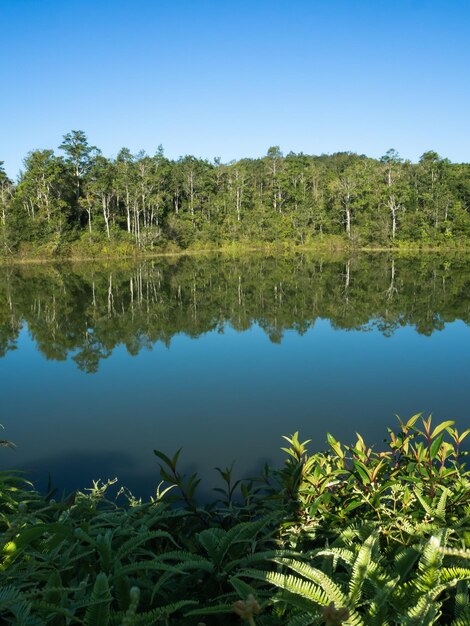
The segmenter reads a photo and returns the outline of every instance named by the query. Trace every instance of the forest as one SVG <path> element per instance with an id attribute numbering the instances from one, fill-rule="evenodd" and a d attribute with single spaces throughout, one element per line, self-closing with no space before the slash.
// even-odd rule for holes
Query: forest
<path id="1" fill-rule="evenodd" d="M 262 246 L 268 244 L 300 246 L 359 247 L 406 247 L 463 246 L 470 241 L 470 164 L 453 163 L 432 151 L 425 152 L 416 164 L 402 158 L 395 150 L 389 150 L 380 160 L 349 152 L 315 156 L 290 153 L 284 156 L 278 147 L 270 147 L 264 157 L 222 163 L 220 158 L 209 160 L 188 156 L 173 160 L 166 157 L 161 145 L 153 156 L 122 148 L 115 158 L 108 158 L 89 142 L 84 131 L 72 131 L 63 137 L 58 154 L 51 149 L 34 150 L 27 155 L 17 181 L 11 181 L 0 161 L 0 255 L 87 257 L 102 254 L 126 255 L 141 251 L 168 252 L 190 249 L 216 249 L 234 245 Z"/>

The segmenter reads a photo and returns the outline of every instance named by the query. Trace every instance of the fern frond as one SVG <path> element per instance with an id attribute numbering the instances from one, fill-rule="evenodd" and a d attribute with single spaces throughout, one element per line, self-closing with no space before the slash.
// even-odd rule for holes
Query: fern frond
<path id="1" fill-rule="evenodd" d="M 359 550 L 352 567 L 352 572 L 349 585 L 349 598 L 350 602 L 354 607 L 358 604 L 361 594 L 362 585 L 370 567 L 372 555 L 372 551 L 377 542 L 378 535 L 374 533 L 369 537 Z"/>
<path id="2" fill-rule="evenodd" d="M 84 622 L 85 626 L 107 626 L 109 621 L 110 605 L 112 599 L 107 576 L 102 572 L 97 575 L 93 588 L 89 605 L 86 611 Z"/>
<path id="3" fill-rule="evenodd" d="M 35 626 L 40 624 L 37 618 L 35 618 L 30 615 L 31 611 L 31 603 L 21 600 L 16 604 L 12 605 L 10 609 L 15 618 L 14 626 Z"/>
<path id="4" fill-rule="evenodd" d="M 443 556 L 439 549 L 442 544 L 445 544 L 446 531 L 442 531 L 437 535 L 432 537 L 425 546 L 418 564 L 419 575 L 414 582 L 415 585 L 420 591 L 425 592 L 432 590 L 438 583 L 440 579 L 440 567 L 442 563 Z"/>
<path id="5" fill-rule="evenodd" d="M 447 567 L 441 569 L 440 574 L 441 580 L 444 582 L 448 582 L 452 580 L 459 581 L 470 581 L 470 568 L 456 567 Z"/>
<path id="6" fill-rule="evenodd" d="M 320 606 L 325 606 L 329 604 L 330 600 L 327 594 L 319 586 L 312 582 L 304 580 L 291 574 L 284 574 L 277 572 L 254 570 L 246 570 L 238 574 L 270 583 L 279 588 L 301 596 L 311 601 Z"/>
<path id="7" fill-rule="evenodd" d="M 197 554 L 186 551 L 179 550 L 170 551 L 164 552 L 158 555 L 158 560 L 165 561 L 174 561 L 178 562 L 197 561 L 203 563 L 208 563 L 207 557 Z"/>
<path id="8" fill-rule="evenodd" d="M 443 520 L 445 519 L 446 508 L 448 496 L 451 495 L 451 491 L 447 488 L 443 488 L 443 490 L 437 505 L 435 509 L 436 517 Z"/>
<path id="9" fill-rule="evenodd" d="M 198 541 L 205 549 L 209 557 L 218 568 L 232 546 L 241 543 L 252 543 L 256 537 L 261 528 L 266 525 L 267 520 L 264 518 L 255 522 L 242 522 L 237 524 L 227 531 L 217 528 L 212 528 L 204 530 L 197 535 Z"/>
<path id="10" fill-rule="evenodd" d="M 19 598 L 20 594 L 18 589 L 12 585 L 0 587 L 0 608 L 3 606 L 7 606 L 11 601 L 15 601 Z"/>
<path id="11" fill-rule="evenodd" d="M 254 588 L 250 585 L 236 576 L 232 576 L 229 581 L 232 586 L 240 599 L 246 599 L 250 594 L 256 597 L 256 592 Z"/>
<path id="12" fill-rule="evenodd" d="M 213 566 L 209 561 L 202 562 L 195 559 L 193 562 L 186 562 L 179 564 L 171 565 L 152 560 L 134 563 L 124 566 L 115 572 L 114 577 L 129 576 L 137 574 L 139 572 L 168 572 L 179 573 L 187 569 L 199 569 L 211 572 L 213 571 Z"/>
<path id="13" fill-rule="evenodd" d="M 314 568 L 307 564 L 302 562 L 289 559 L 275 559 L 275 562 L 279 564 L 287 567 L 293 571 L 319 586 L 328 595 L 328 603 L 333 601 L 337 607 L 344 606 L 350 608 L 349 600 L 347 596 L 343 591 L 332 579 L 319 569 Z"/>
<path id="14" fill-rule="evenodd" d="M 369 570 L 367 577 L 364 582 L 364 586 L 371 587 L 372 596 L 369 602 L 368 621 L 368 626 L 385 626 L 387 623 L 387 617 L 390 605 L 393 605 L 395 589 L 399 581 L 399 575 L 393 577 L 391 572 L 390 572 L 378 566 Z"/>
<path id="15" fill-rule="evenodd" d="M 266 525 L 268 520 L 266 518 L 262 518 L 256 521 L 241 522 L 236 525 L 226 532 L 225 536 L 222 539 L 219 547 L 220 553 L 219 558 L 222 559 L 230 548 L 231 545 L 238 543 L 253 542 L 261 529 Z"/>
<path id="16" fill-rule="evenodd" d="M 186 613 L 185 612 L 185 617 L 192 616 L 204 616 L 208 615 L 229 614 L 233 614 L 233 604 L 219 604 L 211 606 L 197 609 L 194 609 Z"/>
<path id="17" fill-rule="evenodd" d="M 280 588 L 277 593 L 271 599 L 273 604 L 284 606 L 286 605 L 292 608 L 294 608 L 303 613 L 309 613 L 313 617 L 317 616 L 320 617 L 321 613 L 320 607 L 312 603 L 312 601 L 302 596 Z"/>
<path id="18" fill-rule="evenodd" d="M 455 603 L 455 609 L 454 611 L 455 617 L 459 617 L 463 612 L 470 609 L 470 585 L 468 581 L 459 581 L 456 586 Z"/>
<path id="19" fill-rule="evenodd" d="M 449 491 L 445 488 L 442 494 L 436 507 L 432 505 L 434 504 L 427 502 L 427 501 L 420 488 L 416 487 L 414 491 L 416 497 L 420 503 L 424 510 L 430 517 L 440 519 L 442 522 L 445 518 L 445 509 L 448 495 Z"/>
<path id="20" fill-rule="evenodd" d="M 285 626 L 311 626 L 319 624 L 320 615 L 315 616 L 310 612 L 306 612 L 304 613 L 298 614 L 287 622 Z"/>
<path id="21" fill-rule="evenodd" d="M 197 538 L 199 542 L 206 552 L 209 557 L 213 562 L 217 562 L 218 556 L 219 546 L 226 533 L 223 529 L 217 528 L 209 528 L 198 533 Z"/>
<path id="22" fill-rule="evenodd" d="M 458 616 L 451 622 L 450 626 L 470 626 L 470 608 L 468 605 L 464 610 L 460 612 Z"/>
<path id="23" fill-rule="evenodd" d="M 147 532 L 131 538 L 122 544 L 116 553 L 116 560 L 121 561 L 136 550 L 141 545 L 157 539 L 166 539 L 173 543 L 176 547 L 177 545 L 170 533 L 158 529 L 157 531 Z"/>
<path id="24" fill-rule="evenodd" d="M 413 547 L 409 547 L 400 550 L 395 556 L 394 559 L 395 571 L 399 575 L 401 583 L 402 582 L 407 579 L 410 573 L 414 568 L 420 556 L 420 552 Z"/>
<path id="25" fill-rule="evenodd" d="M 355 558 L 355 554 L 354 551 L 344 548 L 337 548 L 333 547 L 328 549 L 322 549 L 314 553 L 319 556 L 332 556 L 338 558 L 342 560 L 347 564 L 352 566 Z"/>
<path id="26" fill-rule="evenodd" d="M 195 601 L 187 600 L 182 600 L 177 602 L 165 605 L 144 613 L 137 614 L 133 617 L 132 626 L 153 626 L 159 620 L 168 620 L 169 617 L 175 613 L 189 606 L 193 606 L 199 604 Z"/>
<path id="27" fill-rule="evenodd" d="M 54 603 L 47 602 L 42 600 L 36 600 L 31 603 L 31 607 L 42 612 L 46 612 L 50 615 L 59 616 L 57 615 L 62 615 L 72 621 L 74 617 L 74 613 L 70 610 Z"/>
<path id="28" fill-rule="evenodd" d="M 430 599 L 427 594 L 423 594 L 415 599 L 411 604 L 399 623 L 403 626 L 430 626 L 436 622 L 440 615 L 440 603 L 434 602 L 435 603 L 430 602 Z"/>
<path id="29" fill-rule="evenodd" d="M 267 551 L 255 552 L 255 553 L 227 563 L 226 568 L 229 571 L 234 565 L 238 565 L 240 567 L 245 567 L 255 562 L 268 561 L 278 558 L 290 557 L 295 558 L 299 558 L 299 552 L 294 550 L 265 550 Z"/>

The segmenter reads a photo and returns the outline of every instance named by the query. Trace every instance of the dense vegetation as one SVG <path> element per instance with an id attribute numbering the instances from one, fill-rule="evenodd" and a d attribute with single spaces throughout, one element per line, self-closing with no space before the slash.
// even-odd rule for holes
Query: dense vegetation
<path id="1" fill-rule="evenodd" d="M 266 469 L 259 479 L 235 481 L 230 468 L 217 469 L 225 484 L 211 504 L 203 507 L 197 503 L 198 477 L 181 475 L 178 468 L 179 451 L 172 458 L 155 450 L 163 481 L 151 502 L 142 503 L 121 489 L 121 504 L 111 496 L 112 484 L 97 484 L 87 493 L 75 493 L 59 503 L 28 488 L 21 477 L 2 472 L 0 498 L 1 555 L 0 620 L 17 626 L 76 624 L 91 626 L 155 624 L 208 625 L 239 623 L 292 626 L 313 625 L 428 626 L 432 624 L 470 625 L 470 474 L 463 462 L 463 443 L 470 430 L 459 434 L 450 421 L 435 425 L 417 415 L 389 432 L 388 451 L 376 453 L 358 436 L 355 445 L 346 447 L 329 435 L 327 450 L 311 455 L 296 434 L 287 438 L 287 460 L 280 471 Z"/>
<path id="2" fill-rule="evenodd" d="M 271 147 L 264 158 L 241 160 L 224 164 L 217 158 L 212 161 L 186 156 L 174 161 L 166 158 L 161 147 L 153 157 L 141 152 L 135 156 L 124 147 L 114 159 L 107 158 L 88 142 L 83 131 L 74 131 L 64 136 L 60 157 L 50 149 L 29 152 L 17 183 L 10 182 L 0 164 L 0 249 L 2 254 L 92 256 L 99 253 L 129 254 L 138 250 L 176 250 L 198 247 L 207 248 L 222 247 L 232 243 L 254 245 L 285 242 L 296 245 L 327 244 L 331 246 L 454 245 L 470 242 L 470 164 L 452 164 L 433 151 L 425 152 L 417 164 L 402 160 L 393 149 L 379 160 L 347 152 L 317 156 L 290 153 L 284 157 L 277 147 Z"/>
<path id="3" fill-rule="evenodd" d="M 470 259 L 461 255 L 443 258 L 435 255 L 394 256 L 384 253 L 322 259 L 302 254 L 270 257 L 255 255 L 229 258 L 225 255 L 175 257 L 168 261 L 158 259 L 136 264 L 122 262 L 108 266 L 102 263 L 0 266 L 0 356 L 16 347 L 21 326 L 25 322 L 40 351 L 49 359 L 63 360 L 71 355 L 81 369 L 92 373 L 118 345 L 124 345 L 132 355 L 160 340 L 168 346 L 173 336 L 181 332 L 195 338 L 209 331 L 222 331 L 228 324 L 241 332 L 256 323 L 265 331 L 273 342 L 280 342 L 285 331 L 291 329 L 303 334 L 320 318 L 329 319 L 336 328 L 366 330 L 374 326 L 388 336 L 404 325 L 413 326 L 419 333 L 428 335 L 458 319 L 470 324 Z"/>

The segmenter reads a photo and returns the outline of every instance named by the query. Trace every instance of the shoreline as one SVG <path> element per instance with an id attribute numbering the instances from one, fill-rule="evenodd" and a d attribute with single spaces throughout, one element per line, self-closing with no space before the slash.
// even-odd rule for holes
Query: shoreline
<path id="1" fill-rule="evenodd" d="M 140 252 L 125 254 L 104 254 L 86 255 L 28 256 L 14 255 L 0 257 L 0 266 L 30 265 L 39 264 L 70 263 L 111 261 L 128 261 L 141 262 L 152 259 L 177 258 L 218 254 L 238 256 L 260 253 L 271 255 L 291 255 L 304 253 L 328 255 L 336 254 L 352 256 L 356 254 L 379 253 L 394 253 L 398 255 L 411 255 L 441 253 L 470 254 L 470 245 L 458 246 L 408 246 L 404 247 L 390 246 L 366 246 L 354 247 L 330 245 L 285 246 L 281 244 L 269 245 L 262 246 L 248 245 L 208 248 L 174 250 L 155 252 Z"/>

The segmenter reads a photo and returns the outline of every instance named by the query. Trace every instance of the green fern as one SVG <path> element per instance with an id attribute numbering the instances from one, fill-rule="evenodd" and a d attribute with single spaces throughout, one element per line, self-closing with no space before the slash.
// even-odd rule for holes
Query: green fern
<path id="1" fill-rule="evenodd" d="M 450 626 L 470 626 L 470 607 L 466 606 L 461 612 L 459 612 L 458 616 L 452 621 Z"/>
<path id="2" fill-rule="evenodd" d="M 443 582 L 450 582 L 455 581 L 456 583 L 459 581 L 465 582 L 470 580 L 470 568 L 459 567 L 455 566 L 456 567 L 445 567 L 441 569 L 440 574 L 440 580 Z M 468 595 L 468 588 L 467 593 Z"/>
<path id="3" fill-rule="evenodd" d="M 311 581 L 307 581 L 291 574 L 284 574 L 279 572 L 275 572 L 254 570 L 246 570 L 240 574 L 258 580 L 265 581 L 293 594 L 297 594 L 321 606 L 326 606 L 330 601 L 329 597 L 325 591 L 319 586 Z"/>
<path id="4" fill-rule="evenodd" d="M 455 603 L 454 613 L 456 618 L 460 617 L 462 615 L 467 611 L 470 611 L 470 585 L 468 580 L 459 580 L 456 586 Z"/>
<path id="5" fill-rule="evenodd" d="M 348 601 L 350 605 L 355 606 L 358 604 L 360 599 L 362 586 L 371 565 L 373 549 L 377 543 L 378 537 L 377 533 L 372 533 L 359 550 L 356 558 L 352 566 L 352 571 L 349 586 L 349 596 Z"/>
<path id="6" fill-rule="evenodd" d="M 11 602 L 15 602 L 20 596 L 20 592 L 14 585 L 10 585 L 0 587 L 0 609 L 11 604 Z"/>
<path id="7" fill-rule="evenodd" d="M 91 595 L 90 602 L 85 614 L 84 622 L 85 626 L 107 626 L 109 622 L 110 610 L 110 606 L 112 598 L 109 586 L 108 577 L 103 573 L 99 573 L 96 578 Z"/>
<path id="8" fill-rule="evenodd" d="M 403 626 L 431 626 L 436 623 L 440 615 L 440 606 L 434 603 L 431 603 L 429 598 L 427 595 L 423 595 L 415 599 L 410 598 L 410 605 L 406 612 L 400 615 L 400 624 Z"/>
<path id="9" fill-rule="evenodd" d="M 218 528 L 210 528 L 201 532 L 197 535 L 197 539 L 213 563 L 218 563 L 219 559 L 219 547 L 227 532 L 222 529 Z"/>
<path id="10" fill-rule="evenodd" d="M 346 606 L 350 603 L 347 594 L 332 579 L 319 569 L 311 567 L 309 564 L 299 561 L 288 559 L 275 559 L 274 561 L 280 565 L 284 566 L 307 579 L 309 581 L 314 583 L 325 592 L 328 598 L 328 602 L 334 602 L 336 606 Z"/>
<path id="11" fill-rule="evenodd" d="M 417 588 L 424 592 L 432 590 L 438 583 L 440 579 L 440 569 L 442 565 L 443 555 L 439 549 L 441 545 L 445 543 L 447 532 L 443 531 L 430 539 L 425 546 L 418 564 L 418 576 L 413 583 Z"/>
<path id="12" fill-rule="evenodd" d="M 129 539 L 122 544 L 115 554 L 115 559 L 120 562 L 135 552 L 137 548 L 144 544 L 146 544 L 157 539 L 165 539 L 167 540 L 178 548 L 178 546 L 169 532 L 160 530 L 154 531 L 147 531 Z"/>
<path id="13" fill-rule="evenodd" d="M 152 626 L 159 620 L 166 620 L 175 613 L 181 611 L 189 606 L 193 606 L 199 604 L 195 601 L 187 600 L 183 600 L 165 605 L 144 613 L 137 614 L 133 617 L 132 626 Z"/>
<path id="14" fill-rule="evenodd" d="M 290 619 L 286 624 L 286 626 L 315 626 L 321 623 L 325 623 L 324 622 L 319 613 L 316 617 L 310 612 L 304 612 L 306 613 L 301 613 Z"/>

